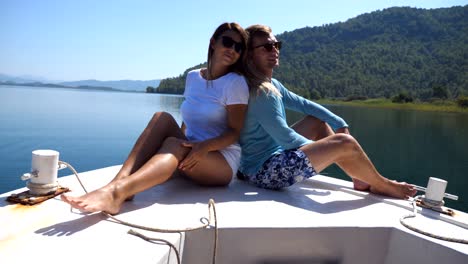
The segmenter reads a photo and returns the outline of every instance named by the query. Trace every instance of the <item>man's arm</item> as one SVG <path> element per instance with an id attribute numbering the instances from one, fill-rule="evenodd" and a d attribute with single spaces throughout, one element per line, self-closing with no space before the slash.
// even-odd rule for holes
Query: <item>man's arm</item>
<path id="1" fill-rule="evenodd" d="M 286 108 L 295 111 L 308 115 L 313 116 L 327 123 L 337 132 L 338 129 L 348 127 L 348 124 L 340 117 L 321 105 L 306 99 L 288 90 L 279 82 L 275 80 L 274 84 L 278 87 L 283 97 L 283 101 Z"/>

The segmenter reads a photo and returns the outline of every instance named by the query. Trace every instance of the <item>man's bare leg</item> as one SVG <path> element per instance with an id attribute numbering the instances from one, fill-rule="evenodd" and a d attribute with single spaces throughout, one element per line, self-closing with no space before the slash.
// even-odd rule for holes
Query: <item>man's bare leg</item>
<path id="1" fill-rule="evenodd" d="M 295 131 L 307 138 L 316 141 L 335 134 L 332 128 L 326 123 L 314 117 L 310 116 L 307 116 L 302 119 L 291 126 Z M 367 183 L 355 178 L 352 178 L 353 184 L 354 189 L 361 191 L 369 191 L 371 186 Z M 342 163 L 346 163 L 346 160 L 341 162 L 335 162 L 339 167 L 343 169 L 343 167 L 348 167 L 347 164 L 340 164 Z"/>
<path id="2" fill-rule="evenodd" d="M 304 146 L 300 148 L 306 153 L 317 172 L 321 171 L 333 163 L 339 163 L 344 171 L 351 177 L 356 178 L 371 185 L 371 191 L 392 197 L 405 199 L 414 196 L 416 192 L 413 185 L 392 181 L 380 175 L 359 144 L 351 135 L 340 133 L 325 138 Z"/>

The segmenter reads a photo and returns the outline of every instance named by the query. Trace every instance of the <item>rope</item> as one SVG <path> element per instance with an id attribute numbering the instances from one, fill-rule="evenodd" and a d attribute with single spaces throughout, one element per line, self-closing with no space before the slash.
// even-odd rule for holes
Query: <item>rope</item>
<path id="1" fill-rule="evenodd" d="M 81 186 L 85 192 L 85 193 L 89 193 L 88 192 L 82 182 L 78 175 L 77 171 L 68 163 L 67 162 L 59 161 L 59 165 L 62 164 L 70 169 L 74 174 L 79 182 Z"/>
<path id="2" fill-rule="evenodd" d="M 111 219 L 117 223 L 127 226 L 144 230 L 153 232 L 168 233 L 176 233 L 187 232 L 204 229 L 209 227 L 212 220 L 212 216 L 211 211 L 213 214 L 214 226 L 214 230 L 213 249 L 212 264 L 216 263 L 217 252 L 218 236 L 218 231 L 217 218 L 215 206 L 215 203 L 213 199 L 209 199 L 208 204 L 208 219 L 205 217 L 200 218 L 201 226 L 196 227 L 192 227 L 181 229 L 168 229 L 149 227 L 141 225 L 134 224 L 126 221 L 121 220 L 110 214 L 102 211 L 100 213 Z M 176 247 L 170 242 L 166 240 L 157 238 L 151 238 L 143 235 L 131 229 L 127 233 L 139 237 L 151 243 L 154 243 L 154 241 L 162 242 L 164 243 L 174 250 L 177 258 L 178 264 L 180 264 L 180 254 Z M 70 164 L 59 160 L 59 165 L 62 164 L 70 169 L 74 174 L 79 182 L 85 193 L 88 193 L 77 172 Z"/>
<path id="3" fill-rule="evenodd" d="M 454 238 L 444 236 L 431 233 L 427 231 L 422 230 L 413 226 L 412 226 L 405 222 L 405 219 L 411 218 L 415 218 L 417 215 L 417 209 L 416 202 L 417 198 L 420 198 L 420 196 L 417 196 L 411 201 L 413 209 L 412 213 L 404 216 L 400 218 L 400 223 L 407 228 L 411 230 L 422 234 L 430 237 L 446 241 L 459 243 L 468 244 L 468 240 L 464 239 Z"/>
<path id="4" fill-rule="evenodd" d="M 181 264 L 180 256 L 176 247 L 170 242 L 166 240 L 158 238 L 151 238 L 146 236 L 131 229 L 127 233 L 141 238 L 151 243 L 158 244 L 153 241 L 161 242 L 167 245 L 171 248 L 176 252 L 177 263 L 180 264 Z"/>
<path id="5" fill-rule="evenodd" d="M 218 231 L 216 211 L 215 207 L 215 203 L 213 199 L 209 199 L 208 206 L 209 219 L 206 219 L 206 217 L 202 217 L 200 220 L 203 224 L 203 225 L 196 227 L 181 229 L 165 229 L 149 227 L 130 223 L 119 219 L 105 212 L 100 212 L 120 224 L 140 229 L 148 231 L 164 233 L 176 233 L 193 231 L 203 229 L 209 227 L 211 220 L 211 210 L 213 211 L 214 221 L 214 237 L 213 241 L 214 245 L 213 247 L 214 249 L 213 253 L 212 262 L 214 264 L 216 263 L 217 245 L 218 239 Z M 178 252 L 173 245 L 174 250 L 175 250 L 178 257 Z M 137 235 L 138 237 L 142 238 L 143 235 Z M 144 240 L 149 241 L 149 238 Z M 131 233 L 134 235 L 136 234 Z M 166 242 L 169 243 L 171 242 Z"/>

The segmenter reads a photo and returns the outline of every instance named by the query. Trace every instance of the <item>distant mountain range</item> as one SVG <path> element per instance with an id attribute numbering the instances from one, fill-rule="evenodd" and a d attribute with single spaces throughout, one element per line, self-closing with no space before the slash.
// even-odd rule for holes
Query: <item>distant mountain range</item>
<path id="1" fill-rule="evenodd" d="M 81 81 L 65 82 L 61 82 L 58 84 L 77 87 L 81 86 L 104 87 L 108 87 L 120 90 L 131 91 L 145 91 L 148 86 L 155 87 L 159 87 L 160 80 L 149 80 L 145 81 L 139 80 L 127 80 L 109 81 L 87 80 L 83 80 Z"/>
<path id="2" fill-rule="evenodd" d="M 0 73 L 0 84 L 21 85 L 43 86 L 64 87 L 76 88 L 91 89 L 96 88 L 101 90 L 107 88 L 110 90 L 133 91 L 141 92 L 145 92 L 147 87 L 150 86 L 155 88 L 159 86 L 160 80 L 156 79 L 152 80 L 125 80 L 107 81 L 91 80 L 69 81 L 68 82 L 52 81 L 40 77 L 26 76 L 13 76 Z"/>

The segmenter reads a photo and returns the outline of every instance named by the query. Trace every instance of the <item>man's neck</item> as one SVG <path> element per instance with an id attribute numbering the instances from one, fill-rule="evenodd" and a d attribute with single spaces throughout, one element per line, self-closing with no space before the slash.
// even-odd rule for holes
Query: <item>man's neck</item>
<path id="1" fill-rule="evenodd" d="M 273 69 L 267 69 L 262 72 L 264 76 L 270 79 L 271 81 L 273 73 Z"/>

